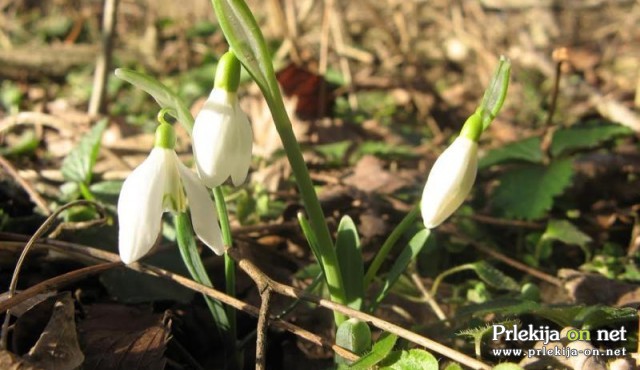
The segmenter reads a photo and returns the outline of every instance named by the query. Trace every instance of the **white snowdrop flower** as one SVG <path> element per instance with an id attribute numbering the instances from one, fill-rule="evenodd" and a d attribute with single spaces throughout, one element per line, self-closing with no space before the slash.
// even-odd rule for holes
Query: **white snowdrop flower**
<path id="1" fill-rule="evenodd" d="M 180 162 L 174 149 L 175 135 L 173 127 L 166 123 L 161 123 L 156 132 L 155 146 L 149 155 L 127 178 L 123 184 L 117 206 L 119 225 L 119 252 L 121 260 L 127 264 L 135 262 L 149 252 L 157 239 L 161 229 L 162 212 L 185 212 L 188 203 L 191 213 L 192 225 L 197 236 L 218 255 L 224 253 L 224 248 L 215 207 L 206 187 L 201 183 L 195 173 Z"/>
<path id="2" fill-rule="evenodd" d="M 478 148 L 477 139 L 482 130 L 473 121 L 470 126 L 465 125 L 459 137 L 438 157 L 431 170 L 424 188 L 421 203 L 421 210 L 424 224 L 426 228 L 431 229 L 437 227 L 458 209 L 470 192 L 476 177 L 478 162 Z"/>
<path id="3" fill-rule="evenodd" d="M 232 92 L 220 87 L 214 87 L 210 95 L 195 120 L 192 134 L 193 148 L 198 173 L 205 185 L 212 188 L 221 185 L 227 178 L 231 177 L 233 184 L 237 186 L 245 181 L 250 166 L 252 150 L 252 131 L 248 118 L 239 106 L 236 92 Z"/>

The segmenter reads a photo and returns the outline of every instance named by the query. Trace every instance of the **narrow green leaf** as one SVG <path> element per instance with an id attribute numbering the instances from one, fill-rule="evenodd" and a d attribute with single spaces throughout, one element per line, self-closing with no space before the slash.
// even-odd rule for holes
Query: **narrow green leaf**
<path id="1" fill-rule="evenodd" d="M 489 285 L 495 288 L 508 290 L 513 291 L 520 291 L 520 286 L 516 281 L 485 261 L 480 261 L 473 263 L 473 267 L 479 278 Z"/>
<path id="2" fill-rule="evenodd" d="M 439 368 L 437 359 L 430 353 L 421 349 L 412 349 L 408 351 L 402 351 L 399 357 L 395 358 L 392 363 L 387 363 L 389 360 L 385 360 L 380 368 L 382 370 L 438 370 Z"/>
<path id="3" fill-rule="evenodd" d="M 494 192 L 494 206 L 506 217 L 531 220 L 543 217 L 547 211 L 553 207 L 553 198 L 563 193 L 570 184 L 573 173 L 572 162 L 569 158 L 552 162 L 549 166 L 535 165 L 523 166 L 504 173 L 499 179 L 500 184 Z"/>
<path id="4" fill-rule="evenodd" d="M 506 57 L 501 56 L 497 67 L 487 89 L 486 89 L 481 103 L 479 108 L 482 116 L 483 131 L 487 129 L 500 110 L 505 100 L 508 89 L 511 66 L 511 62 Z"/>
<path id="5" fill-rule="evenodd" d="M 103 119 L 96 123 L 89 133 L 82 137 L 79 143 L 69 154 L 64 160 L 61 167 L 61 171 L 65 180 L 88 184 L 91 182 L 93 168 L 97 159 L 100 147 L 102 136 L 107 126 L 107 120 Z"/>
<path id="6" fill-rule="evenodd" d="M 126 81 L 139 88 L 151 95 L 162 108 L 170 108 L 175 112 L 170 112 L 183 126 L 191 135 L 194 119 L 185 103 L 173 92 L 166 86 L 149 75 L 123 68 L 117 68 L 114 74 L 119 78 Z"/>
<path id="7" fill-rule="evenodd" d="M 554 134 L 550 148 L 550 152 L 553 156 L 557 156 L 571 150 L 585 149 L 595 147 L 599 144 L 619 136 L 629 135 L 634 134 L 632 130 L 626 127 L 618 125 L 612 125 L 607 125 L 592 127 L 571 127 L 557 130 Z"/>
<path id="8" fill-rule="evenodd" d="M 409 264 L 418 254 L 427 243 L 428 239 L 431 234 L 429 229 L 423 229 L 414 235 L 407 245 L 398 257 L 384 280 L 381 290 L 376 297 L 373 306 L 375 307 L 386 297 L 390 290 L 404 272 Z"/>
<path id="9" fill-rule="evenodd" d="M 368 370 L 386 358 L 392 350 L 397 340 L 397 336 L 389 333 L 384 333 L 374 345 L 371 352 L 361 358 L 350 366 L 349 369 L 356 370 Z"/>
<path id="10" fill-rule="evenodd" d="M 322 256 L 316 235 L 308 221 L 302 212 L 299 212 L 297 215 L 300 226 L 312 252 L 314 255 L 322 271 L 324 271 L 324 267 L 322 263 Z"/>
<path id="11" fill-rule="evenodd" d="M 478 165 L 480 169 L 507 162 L 516 161 L 523 161 L 535 163 L 541 163 L 544 155 L 540 149 L 541 139 L 538 137 L 531 137 L 511 143 L 510 143 L 490 151 L 481 158 Z"/>
<path id="12" fill-rule="evenodd" d="M 229 44 L 245 68 L 254 79 L 264 93 L 271 93 L 270 98 L 274 99 L 280 95 L 274 73 L 271 56 L 268 50 L 267 45 L 256 21 L 246 3 L 242 0 L 211 0 L 221 28 Z"/>
<path id="13" fill-rule="evenodd" d="M 336 251 L 346 294 L 347 305 L 357 310 L 362 308 L 364 297 L 364 267 L 360 247 L 360 242 L 356 227 L 352 219 L 346 214 L 341 220 L 338 228 L 336 242 Z"/>

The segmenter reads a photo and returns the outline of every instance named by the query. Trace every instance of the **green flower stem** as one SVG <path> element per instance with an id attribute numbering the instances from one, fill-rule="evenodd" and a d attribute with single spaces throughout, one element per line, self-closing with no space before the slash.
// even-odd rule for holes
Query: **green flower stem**
<path id="1" fill-rule="evenodd" d="M 474 264 L 469 263 L 454 267 L 445 271 L 438 275 L 434 281 L 430 294 L 434 298 L 440 285 L 444 278 L 448 276 L 461 271 L 470 270 L 474 270 Z"/>
<path id="2" fill-rule="evenodd" d="M 319 258 L 324 269 L 324 273 L 332 300 L 342 304 L 346 304 L 344 285 L 336 253 L 324 214 L 316 193 L 300 148 L 293 131 L 291 123 L 287 114 L 279 92 L 277 99 L 267 99 L 275 123 L 297 183 L 300 194 L 312 228 L 318 240 Z M 346 320 L 345 315 L 334 312 L 336 324 L 340 324 Z"/>
<path id="3" fill-rule="evenodd" d="M 346 303 L 346 296 L 342 278 L 331 236 L 321 207 L 298 143 L 293 132 L 292 126 L 285 109 L 273 68 L 272 60 L 266 43 L 258 25 L 249 8 L 243 0 L 211 0 L 221 28 L 230 46 L 239 60 L 260 88 L 267 102 L 296 180 L 304 206 L 309 218 L 312 229 L 317 237 L 320 256 L 315 256 L 322 264 L 332 300 L 342 304 Z M 340 325 L 345 319 L 344 314 L 334 313 L 336 323 Z"/>
<path id="4" fill-rule="evenodd" d="M 179 250 L 184 263 L 193 279 L 197 282 L 207 286 L 214 287 L 208 275 L 198 252 L 190 220 L 186 213 L 182 212 L 174 214 L 174 222 Z M 214 319 L 217 328 L 222 338 L 231 338 L 231 327 L 224 306 L 219 302 L 207 296 L 204 296 L 205 301 Z M 239 368 L 235 351 L 235 346 L 224 348 L 227 355 L 225 357 L 230 359 L 230 363 L 226 364 L 228 369 L 237 369 Z M 235 343 L 235 339 L 230 342 L 223 340 L 223 342 L 231 343 Z"/>
<path id="5" fill-rule="evenodd" d="M 420 209 L 419 204 L 416 204 L 391 233 L 385 241 L 369 267 L 364 277 L 365 290 L 374 279 L 379 269 L 392 248 L 398 240 L 415 221 L 419 213 Z"/>
<path id="6" fill-rule="evenodd" d="M 225 248 L 232 248 L 232 238 L 227 210 L 223 192 L 220 186 L 213 188 L 213 193 L 220 222 L 223 241 Z M 224 258 L 226 294 L 236 298 L 236 268 L 235 263 L 229 255 L 225 253 Z M 227 307 L 227 315 L 230 325 L 230 332 L 234 339 L 234 344 L 237 339 L 237 322 L 235 309 L 231 307 Z"/>

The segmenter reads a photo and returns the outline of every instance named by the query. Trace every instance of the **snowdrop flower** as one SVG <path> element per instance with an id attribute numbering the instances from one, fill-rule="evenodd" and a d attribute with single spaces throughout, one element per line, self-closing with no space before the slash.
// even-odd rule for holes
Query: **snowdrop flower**
<path id="1" fill-rule="evenodd" d="M 215 187 L 221 185 L 227 178 L 231 177 L 233 184 L 237 186 L 244 182 L 250 166 L 252 150 L 252 130 L 247 116 L 238 105 L 237 91 L 240 71 L 240 64 L 233 53 L 229 52 L 222 57 L 217 69 L 214 87 L 200 112 L 196 117 L 192 133 L 193 149 L 199 176 L 207 187 Z"/>
<path id="2" fill-rule="evenodd" d="M 119 224 L 119 251 L 121 260 L 127 264 L 134 262 L 147 254 L 154 244 L 161 230 L 161 220 L 163 212 L 185 212 L 188 201 L 191 211 L 191 217 L 194 230 L 197 236 L 218 255 L 223 254 L 223 244 L 215 207 L 206 188 L 199 180 L 195 173 L 182 164 L 174 151 L 175 141 L 175 133 L 173 127 L 166 123 L 161 123 L 156 130 L 155 146 L 147 157 L 127 178 L 123 184 L 117 205 Z"/>
<path id="3" fill-rule="evenodd" d="M 467 121 L 459 137 L 438 157 L 429 174 L 423 193 L 421 203 L 421 210 L 424 224 L 426 228 L 431 229 L 439 225 L 458 209 L 470 192 L 476 177 L 478 161 L 477 155 L 478 149 L 477 141 L 482 130 L 481 118 L 474 114 Z"/>

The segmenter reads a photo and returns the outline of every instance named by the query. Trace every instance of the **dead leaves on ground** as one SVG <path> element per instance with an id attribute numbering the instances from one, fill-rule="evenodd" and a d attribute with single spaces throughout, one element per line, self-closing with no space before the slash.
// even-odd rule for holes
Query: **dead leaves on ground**
<path id="1" fill-rule="evenodd" d="M 77 314 L 74 300 L 68 291 L 49 297 L 36 297 L 41 300 L 24 312 L 20 307 L 11 313 L 18 317 L 12 327 L 12 352 L 6 350 L 0 351 L 0 368 L 15 370 L 72 370 L 83 366 L 91 369 L 118 370 L 132 369 L 159 370 L 164 369 L 167 362 L 165 353 L 170 336 L 171 322 L 168 315 L 155 314 L 148 310 L 116 304 L 97 304 L 81 307 Z"/>

